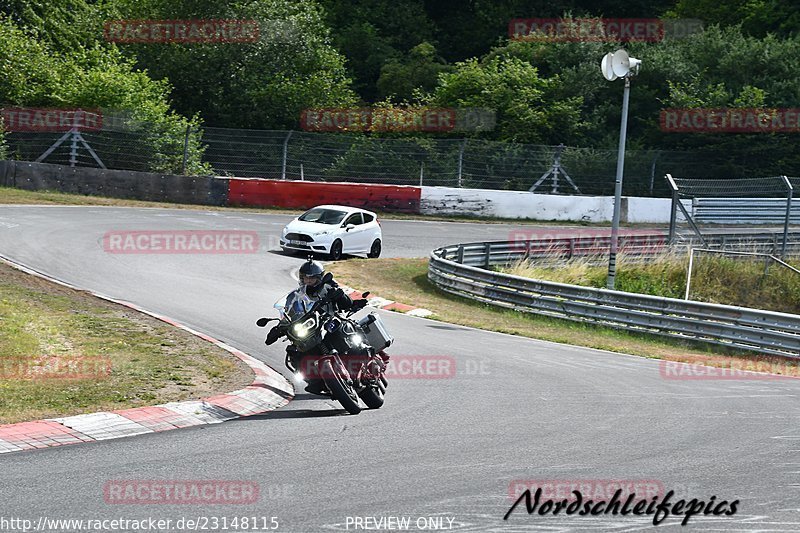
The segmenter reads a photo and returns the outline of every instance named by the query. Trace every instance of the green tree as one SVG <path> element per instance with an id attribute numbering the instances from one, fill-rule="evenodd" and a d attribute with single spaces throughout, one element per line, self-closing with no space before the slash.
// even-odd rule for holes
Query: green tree
<path id="1" fill-rule="evenodd" d="M 390 63 L 403 64 L 408 58 L 409 50 L 424 42 L 436 44 L 434 25 L 426 13 L 422 2 L 418 0 L 318 0 L 323 8 L 327 24 L 332 30 L 333 44 L 347 59 L 347 71 L 354 81 L 354 87 L 361 99 L 367 102 L 373 102 L 381 98 L 378 83 L 383 66 Z"/>
<path id="2" fill-rule="evenodd" d="M 729 0 L 722 2 L 715 0 L 678 0 L 673 9 L 668 12 L 670 16 L 702 19 L 707 25 L 734 26 L 740 26 L 746 34 L 762 37 L 770 33 L 783 36 L 797 35 L 800 30 L 800 12 L 796 3 L 784 0 Z"/>
<path id="3" fill-rule="evenodd" d="M 441 75 L 439 84 L 430 97 L 431 105 L 446 107 L 474 107 L 494 109 L 497 117 L 497 128 L 491 136 L 497 140 L 532 143 L 556 144 L 575 137 L 584 126 L 580 118 L 580 97 L 562 98 L 558 96 L 560 81 L 558 75 L 546 79 L 539 76 L 538 69 L 530 63 L 515 57 L 496 55 L 482 61 L 472 59 L 456 64 L 454 72 Z"/>
<path id="4" fill-rule="evenodd" d="M 142 164 L 141 169 L 162 172 L 180 172 L 182 163 L 184 138 L 187 127 L 196 128 L 200 124 L 196 118 L 189 120 L 174 113 L 169 106 L 169 85 L 163 81 L 153 81 L 145 72 L 136 70 L 130 61 L 125 59 L 115 47 L 94 42 L 84 47 L 73 48 L 73 43 L 65 44 L 60 39 L 38 38 L 40 32 L 29 24 L 35 23 L 35 18 L 29 13 L 24 18 L 17 12 L 17 19 L 25 25 L 20 27 L 5 14 L 0 14 L 0 61 L 4 74 L 0 79 L 0 102 L 16 106 L 43 107 L 78 107 L 125 113 L 139 126 L 119 133 L 118 137 L 126 136 L 129 146 L 119 145 L 106 152 L 98 148 L 101 159 L 125 161 L 125 150 L 137 151 Z M 187 170 L 192 173 L 208 172 L 209 168 L 201 162 L 202 150 L 199 144 L 198 131 L 190 137 L 190 149 Z M 81 3 L 75 2 L 76 10 L 80 10 Z"/>
<path id="5" fill-rule="evenodd" d="M 435 48 L 430 43 L 424 42 L 410 50 L 407 61 L 392 61 L 383 66 L 381 70 L 381 75 L 377 83 L 379 97 L 384 99 L 390 97 L 402 101 L 411 101 L 414 97 L 415 91 L 431 92 L 436 86 L 440 74 L 452 70 L 441 58 L 437 57 Z"/>
<path id="6" fill-rule="evenodd" d="M 344 59 L 329 43 L 329 34 L 318 7 L 313 1 L 263 0 L 199 4 L 187 1 L 147 0 L 118 0 L 125 18 L 144 19 L 240 19 L 257 20 L 260 30 L 259 40 L 248 43 L 216 43 L 126 44 L 120 46 L 140 67 L 146 68 L 152 77 L 168 79 L 173 87 L 172 96 L 175 107 L 180 113 L 189 116 L 200 113 L 208 124 L 223 127 L 266 129 L 297 128 L 302 111 L 307 108 L 349 105 L 357 101 L 344 67 Z"/>

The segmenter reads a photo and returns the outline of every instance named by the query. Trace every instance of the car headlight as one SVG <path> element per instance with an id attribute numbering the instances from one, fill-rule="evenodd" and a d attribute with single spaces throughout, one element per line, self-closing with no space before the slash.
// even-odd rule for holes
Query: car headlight
<path id="1" fill-rule="evenodd" d="M 322 236 L 327 235 L 331 233 L 331 230 L 327 230 L 313 234 L 316 236 Z"/>

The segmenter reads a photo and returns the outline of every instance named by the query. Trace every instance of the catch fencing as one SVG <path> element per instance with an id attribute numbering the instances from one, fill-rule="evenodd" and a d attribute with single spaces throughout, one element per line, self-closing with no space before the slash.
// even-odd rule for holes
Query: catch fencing
<path id="1" fill-rule="evenodd" d="M 534 192 L 567 195 L 613 195 L 617 150 L 502 142 L 442 133 L 426 135 L 327 133 L 281 130 L 248 130 L 205 127 L 180 129 L 106 117 L 102 129 L 71 132 L 6 132 L 8 158 L 23 161 L 36 161 L 62 165 L 187 175 L 210 175 L 317 181 L 334 181 L 526 191 L 537 185 Z M 670 190 L 660 177 L 669 172 L 678 175 L 707 175 L 715 168 L 730 168 L 731 155 L 727 153 L 644 150 L 627 150 L 623 195 L 669 197 Z M 759 171 L 742 164 L 737 172 L 752 174 Z"/>
<path id="2" fill-rule="evenodd" d="M 596 254 L 598 248 L 607 244 L 609 237 L 594 237 L 591 245 L 579 245 L 580 241 L 565 239 L 489 242 L 452 245 L 436 249 L 431 253 L 427 276 L 434 285 L 447 292 L 500 307 L 549 316 L 639 332 L 644 332 L 705 342 L 767 354 L 800 358 L 800 316 L 777 312 L 652 296 L 531 279 L 487 270 L 491 266 L 506 265 L 523 258 L 551 261 L 573 256 Z M 630 253 L 643 257 L 662 252 L 666 236 L 662 234 L 632 236 L 625 245 Z M 718 243 L 741 244 L 757 241 L 766 243 L 777 240 L 765 234 L 758 235 L 714 235 Z M 800 252 L 800 234 L 793 234 L 790 249 Z"/>

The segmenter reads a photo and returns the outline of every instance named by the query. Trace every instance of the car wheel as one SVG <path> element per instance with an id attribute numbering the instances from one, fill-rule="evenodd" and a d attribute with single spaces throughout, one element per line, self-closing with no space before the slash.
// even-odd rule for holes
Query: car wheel
<path id="1" fill-rule="evenodd" d="M 340 260 L 342 257 L 342 250 L 343 246 L 341 240 L 337 239 L 332 243 L 330 251 L 329 256 L 331 260 Z"/>
<path id="2" fill-rule="evenodd" d="M 368 258 L 376 258 L 380 257 L 381 251 L 381 243 L 380 239 L 376 239 L 372 244 L 370 251 L 368 254 Z"/>

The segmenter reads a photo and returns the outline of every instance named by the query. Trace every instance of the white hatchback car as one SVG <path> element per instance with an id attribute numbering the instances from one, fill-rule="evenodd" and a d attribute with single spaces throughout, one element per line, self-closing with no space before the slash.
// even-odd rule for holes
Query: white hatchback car
<path id="1" fill-rule="evenodd" d="M 382 242 L 382 231 L 375 213 L 358 208 L 336 205 L 320 205 L 309 210 L 286 225 L 281 233 L 280 246 L 285 251 L 302 251 L 328 254 L 332 260 L 339 260 L 344 254 L 365 255 L 370 258 L 380 257 Z"/>

